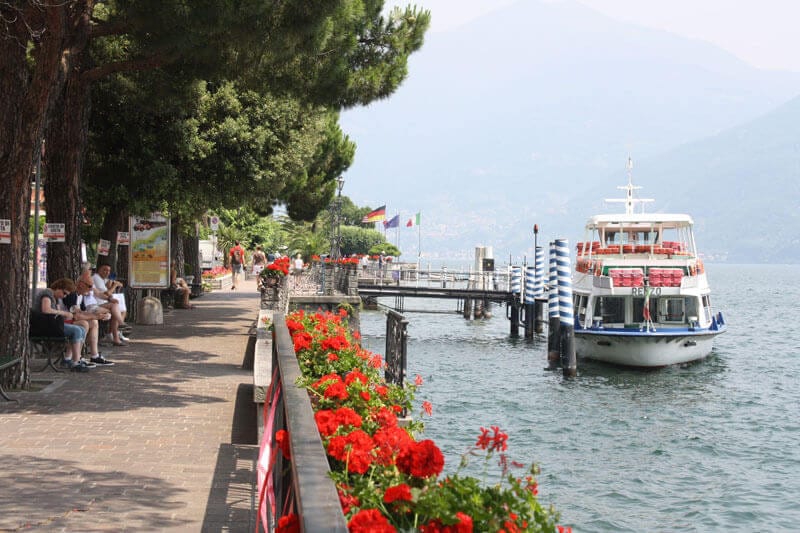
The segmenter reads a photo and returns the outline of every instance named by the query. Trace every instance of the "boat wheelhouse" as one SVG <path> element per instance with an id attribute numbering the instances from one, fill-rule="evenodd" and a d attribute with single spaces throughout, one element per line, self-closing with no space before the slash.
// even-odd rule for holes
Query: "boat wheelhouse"
<path id="1" fill-rule="evenodd" d="M 575 343 L 577 356 L 623 365 L 641 367 L 656 367 L 688 362 L 704 358 L 712 351 L 714 336 L 725 331 L 726 326 L 721 312 L 715 314 L 711 302 L 711 292 L 703 263 L 698 253 L 694 239 L 692 218 L 686 214 L 633 213 L 635 204 L 653 201 L 633 198 L 633 190 L 630 174 L 625 199 L 618 200 L 626 203 L 626 213 L 594 215 L 587 221 L 584 241 L 578 243 L 573 280 L 574 309 L 576 314 Z"/>

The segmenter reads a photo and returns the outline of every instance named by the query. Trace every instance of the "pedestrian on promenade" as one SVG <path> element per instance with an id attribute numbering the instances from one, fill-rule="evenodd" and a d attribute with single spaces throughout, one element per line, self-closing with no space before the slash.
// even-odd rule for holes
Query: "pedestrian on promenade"
<path id="1" fill-rule="evenodd" d="M 238 276 L 243 270 L 243 265 L 246 261 L 245 252 L 237 239 L 234 246 L 229 251 L 232 273 L 232 283 L 231 290 L 235 290 L 237 288 Z"/>

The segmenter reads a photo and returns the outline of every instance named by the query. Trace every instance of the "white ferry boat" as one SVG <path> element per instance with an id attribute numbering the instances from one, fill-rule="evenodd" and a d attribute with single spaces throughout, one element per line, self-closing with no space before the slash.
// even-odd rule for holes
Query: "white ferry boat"
<path id="1" fill-rule="evenodd" d="M 709 286 L 703 263 L 697 252 L 693 232 L 693 221 L 690 215 L 634 212 L 635 205 L 654 201 L 650 199 L 635 199 L 631 175 L 632 163 L 628 160 L 628 185 L 618 188 L 626 190 L 626 199 L 605 200 L 626 203 L 625 214 L 604 214 L 592 216 L 586 224 L 586 237 L 578 246 L 573 282 L 575 316 L 575 344 L 578 357 L 635 367 L 658 367 L 689 362 L 704 358 L 711 352 L 714 337 L 727 329 L 721 312 L 714 314 L 711 303 Z"/>

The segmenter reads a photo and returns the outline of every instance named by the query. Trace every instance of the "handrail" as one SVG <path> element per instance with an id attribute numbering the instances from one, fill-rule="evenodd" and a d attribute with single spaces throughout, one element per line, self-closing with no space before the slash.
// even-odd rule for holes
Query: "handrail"
<path id="1" fill-rule="evenodd" d="M 276 498 L 276 516 L 272 518 L 275 525 L 281 516 L 293 507 L 300 520 L 301 530 L 309 532 L 315 531 L 346 532 L 347 526 L 336 489 L 329 475 L 329 464 L 317 427 L 307 391 L 295 384 L 301 373 L 283 313 L 276 313 L 273 317 L 274 332 L 273 353 L 273 367 L 278 369 L 277 378 L 281 384 L 282 397 L 272 401 L 279 401 L 278 414 L 273 430 L 285 429 L 289 430 L 291 457 L 291 477 L 282 467 L 284 463 L 279 452 L 273 474 Z M 284 504 L 289 498 L 289 505 Z M 274 433 L 270 438 L 274 441 Z"/>

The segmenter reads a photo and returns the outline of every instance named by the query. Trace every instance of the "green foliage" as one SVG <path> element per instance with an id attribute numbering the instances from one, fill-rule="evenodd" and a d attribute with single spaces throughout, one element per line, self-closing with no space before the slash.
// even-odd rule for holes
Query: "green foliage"
<path id="1" fill-rule="evenodd" d="M 349 256 L 353 254 L 367 254 L 373 246 L 387 244 L 384 235 L 380 232 L 376 230 L 353 226 L 341 226 L 341 251 L 344 256 Z"/>
<path id="2" fill-rule="evenodd" d="M 388 242 L 377 244 L 370 248 L 369 255 L 378 255 L 383 252 L 386 256 L 400 257 L 401 251 L 394 245 Z"/>

